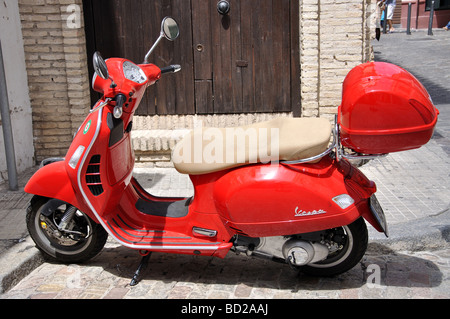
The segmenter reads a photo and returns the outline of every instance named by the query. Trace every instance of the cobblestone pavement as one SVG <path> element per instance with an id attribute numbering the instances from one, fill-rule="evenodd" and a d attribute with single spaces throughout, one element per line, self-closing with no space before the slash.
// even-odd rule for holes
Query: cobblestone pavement
<path id="1" fill-rule="evenodd" d="M 18 182 L 22 189 L 18 191 L 9 191 L 7 183 L 1 184 L 0 187 L 0 255 L 18 242 L 22 241 L 28 234 L 25 223 L 24 214 L 32 196 L 23 192 L 23 188 L 27 181 L 37 169 L 37 167 L 31 168 L 22 174 L 20 174 Z"/>
<path id="2" fill-rule="evenodd" d="M 118 299 L 277 299 L 384 299 L 388 298 L 411 299 L 448 299 L 450 295 L 450 247 L 445 245 L 436 250 L 395 250 L 379 243 L 372 243 L 362 261 L 347 273 L 331 278 L 319 278 L 303 275 L 285 265 L 231 253 L 224 259 L 154 253 L 137 287 L 130 287 L 129 283 L 140 261 L 140 256 L 135 252 L 109 241 L 103 251 L 88 263 L 81 265 L 63 265 L 44 262 L 16 285 L 2 295 L 0 299 L 64 299 L 68 298 L 85 299 L 113 298 Z M 389 224 L 394 225 L 438 215 L 447 214 L 450 202 L 450 96 L 448 87 L 450 68 L 446 55 L 450 42 L 450 32 L 436 31 L 432 39 L 423 31 L 414 33 L 410 36 L 398 33 L 383 35 L 381 41 L 373 43 L 376 59 L 397 64 L 412 72 L 427 88 L 442 113 L 433 140 L 422 149 L 394 154 L 367 164 L 361 169 L 378 185 L 378 197 L 384 209 Z M 155 195 L 189 196 L 193 193 L 188 176 L 179 175 L 172 169 L 156 169 L 152 170 L 137 168 L 136 173 L 140 182 L 147 185 L 147 189 Z M 22 219 L 27 195 L 20 194 L 8 204 L 11 193 L 0 203 L 6 207 L 8 216 L 0 218 L 16 218 L 16 228 L 8 238 L 2 238 L 0 248 L 4 250 L 27 234 Z M 413 234 L 416 229 L 404 229 Z"/>
<path id="3" fill-rule="evenodd" d="M 7 299 L 21 298 L 44 299 L 110 299 L 133 299 L 138 298 L 163 299 L 288 299 L 309 298 L 313 299 L 396 298 L 407 299 L 411 298 L 446 299 L 450 298 L 450 249 L 428 252 L 394 252 L 385 247 L 377 246 L 371 248 L 358 266 L 343 275 L 331 278 L 321 278 L 305 276 L 285 265 L 259 259 L 230 254 L 224 259 L 193 256 L 170 255 L 154 253 L 151 258 L 148 267 L 142 275 L 142 279 L 137 286 L 130 287 L 129 283 L 134 271 L 139 263 L 140 256 L 128 249 L 109 243 L 97 258 L 84 265 L 64 265 L 45 263 L 32 272 L 27 278 L 1 297 Z"/>

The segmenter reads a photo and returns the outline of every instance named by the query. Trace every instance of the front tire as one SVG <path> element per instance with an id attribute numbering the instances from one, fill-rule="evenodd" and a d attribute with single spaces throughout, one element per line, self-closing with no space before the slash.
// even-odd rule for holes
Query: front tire
<path id="1" fill-rule="evenodd" d="M 42 214 L 42 210 L 45 205 L 50 199 L 35 196 L 31 201 L 30 205 L 27 211 L 26 220 L 28 230 L 31 237 L 39 250 L 43 253 L 45 257 L 56 262 L 69 263 L 80 263 L 89 260 L 98 254 L 105 245 L 108 235 L 101 225 L 97 224 L 88 216 L 81 211 L 77 210 L 71 222 L 70 228 L 70 232 L 59 231 L 57 225 L 69 205 L 63 204 L 56 208 L 49 218 Z"/>
<path id="2" fill-rule="evenodd" d="M 334 236 L 337 234 L 342 241 L 338 250 L 330 253 L 326 259 L 322 261 L 304 266 L 297 267 L 303 272 L 309 275 L 328 277 L 326 276 L 334 276 L 345 272 L 349 270 L 359 263 L 366 251 L 368 242 L 368 233 L 366 225 L 363 218 L 360 218 L 349 225 L 328 230 L 328 232 Z"/>

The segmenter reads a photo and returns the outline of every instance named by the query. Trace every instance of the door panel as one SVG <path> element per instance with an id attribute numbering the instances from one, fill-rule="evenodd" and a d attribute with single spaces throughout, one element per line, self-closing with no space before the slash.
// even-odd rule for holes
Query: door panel
<path id="1" fill-rule="evenodd" d="M 169 15 L 175 18 L 180 26 L 180 37 L 174 42 L 163 40 L 152 55 L 150 62 L 162 67 L 171 64 L 181 64 L 182 72 L 166 75 L 154 86 L 148 89 L 137 114 L 143 115 L 235 113 L 278 112 L 289 112 L 294 110 L 294 116 L 300 109 L 299 25 L 298 0 L 229 0 L 231 9 L 228 15 L 222 16 L 217 11 L 217 0 L 84 0 L 87 47 L 89 57 L 97 50 L 101 52 L 104 58 L 118 56 L 127 58 L 137 63 L 142 62 L 144 56 L 158 36 L 162 18 Z M 93 74 L 91 63 L 89 71 Z"/>
<path id="2" fill-rule="evenodd" d="M 180 26 L 181 31 L 178 39 L 173 42 L 163 39 L 150 58 L 150 62 L 162 67 L 172 64 L 181 64 L 183 72 L 166 75 L 155 85 L 148 89 L 137 112 L 138 115 L 195 114 L 193 71 L 193 60 L 190 50 L 192 39 L 191 25 L 190 2 L 185 0 L 158 0 L 154 1 L 142 0 L 84 0 L 84 6 L 87 44 L 88 57 L 92 57 L 93 52 L 100 51 L 105 59 L 111 57 L 124 57 L 138 64 L 142 62 L 146 53 L 160 34 L 161 21 L 166 16 L 173 16 Z M 92 76 L 93 72 L 90 64 L 90 72 Z"/>

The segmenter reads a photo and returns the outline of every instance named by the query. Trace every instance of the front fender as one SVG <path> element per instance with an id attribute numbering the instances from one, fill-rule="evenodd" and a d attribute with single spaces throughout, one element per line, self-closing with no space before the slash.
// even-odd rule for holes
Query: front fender
<path id="1" fill-rule="evenodd" d="M 63 201 L 83 210 L 84 206 L 78 201 L 70 179 L 66 171 L 64 161 L 58 161 L 46 165 L 40 168 L 30 179 L 26 185 L 24 191 L 28 193 L 44 197 L 58 199 Z"/>

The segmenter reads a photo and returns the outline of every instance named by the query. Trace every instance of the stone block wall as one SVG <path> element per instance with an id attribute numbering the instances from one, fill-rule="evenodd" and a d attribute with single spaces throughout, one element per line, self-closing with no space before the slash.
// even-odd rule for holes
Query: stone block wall
<path id="1" fill-rule="evenodd" d="M 75 132 L 83 120 L 89 109 L 90 104 L 85 35 L 83 21 L 81 0 L 19 0 L 19 8 L 22 24 L 22 31 L 28 78 L 30 98 L 32 109 L 34 142 L 37 162 L 48 157 L 64 156 Z"/>
<path id="2" fill-rule="evenodd" d="M 374 21 L 370 20 L 375 10 L 374 1 L 370 0 L 355 1 L 341 0 L 301 0 L 300 5 L 300 46 L 302 117 L 326 117 L 332 120 L 340 103 L 342 83 L 347 73 L 355 66 L 373 59 L 370 42 L 374 33 Z"/>

